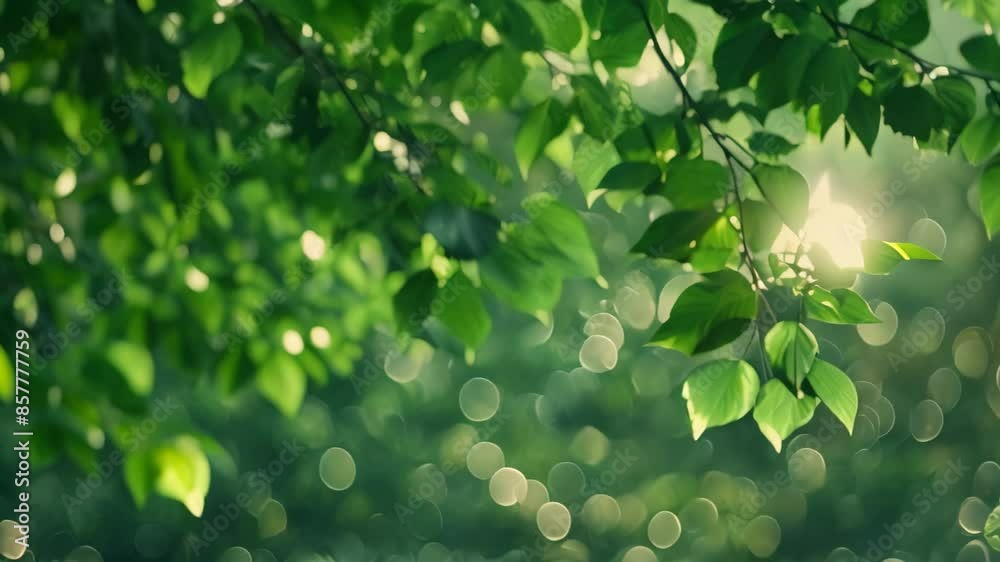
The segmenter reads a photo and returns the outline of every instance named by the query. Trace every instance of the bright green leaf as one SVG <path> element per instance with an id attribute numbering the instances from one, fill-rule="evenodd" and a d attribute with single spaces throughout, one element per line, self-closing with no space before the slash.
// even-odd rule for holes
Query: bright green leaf
<path id="1" fill-rule="evenodd" d="M 443 323 L 455 337 L 464 343 L 467 348 L 475 349 L 484 343 L 491 329 L 491 319 L 477 288 L 472 283 L 462 272 L 458 270 L 439 291 L 440 299 L 440 310 L 434 312 L 435 317 Z"/>
<path id="2" fill-rule="evenodd" d="M 998 505 L 987 518 L 983 532 L 984 537 L 993 550 L 1000 552 L 1000 505 Z"/>
<path id="3" fill-rule="evenodd" d="M 713 202 L 724 197 L 731 187 L 730 173 L 727 168 L 715 161 L 698 158 L 689 160 L 685 159 L 673 159 L 667 168 L 666 177 L 662 190 L 658 192 L 666 197 L 676 209 L 699 209 L 711 207 Z"/>
<path id="4" fill-rule="evenodd" d="M 765 199 L 776 211 L 784 223 L 794 230 L 800 230 L 805 223 L 809 207 L 809 186 L 801 174 L 789 167 L 764 164 L 759 164 L 752 169 L 762 195 Z"/>
<path id="5" fill-rule="evenodd" d="M 713 273 L 705 274 L 703 281 L 693 284 L 682 292 L 671 310 L 669 319 L 660 327 L 649 343 L 689 354 L 711 351 L 735 339 L 757 313 L 757 296 L 749 282 L 738 271 L 726 269 Z"/>
<path id="6" fill-rule="evenodd" d="M 858 399 L 856 387 L 849 377 L 835 366 L 817 358 L 807 376 L 807 380 L 819 398 L 844 425 L 849 433 L 853 433 L 853 428 L 858 408 Z"/>
<path id="7" fill-rule="evenodd" d="M 131 390 L 139 396 L 148 396 L 153 389 L 154 381 L 154 365 L 152 357 L 147 349 L 140 345 L 125 341 L 117 341 L 107 345 L 106 356 L 111 365 L 120 373 Z"/>
<path id="8" fill-rule="evenodd" d="M 986 161 L 996 150 L 1000 143 L 1000 116 L 992 115 L 986 115 L 969 124 L 961 134 L 959 142 L 966 157 L 971 164 L 978 165 Z"/>
<path id="9" fill-rule="evenodd" d="M 213 80 L 231 67 L 237 60 L 242 50 L 242 38 L 238 26 L 230 21 L 217 25 L 211 25 L 198 35 L 192 44 L 181 52 L 181 63 L 184 85 L 192 95 L 198 98 L 204 98 Z"/>
<path id="10" fill-rule="evenodd" d="M 525 116 L 518 131 L 515 142 L 515 153 L 522 177 L 526 177 L 532 165 L 548 144 L 565 129 L 568 123 L 568 114 L 565 108 L 557 101 L 549 98 L 532 108 Z"/>
<path id="11" fill-rule="evenodd" d="M 718 215 L 714 210 L 691 211 L 683 210 L 668 213 L 654 220 L 640 239 L 632 248 L 631 252 L 642 253 L 653 258 L 687 261 L 693 250 L 692 245 L 704 235 L 717 219 Z"/>
<path id="12" fill-rule="evenodd" d="M 807 396 L 798 397 L 788 390 L 784 383 L 777 379 L 772 379 L 763 386 L 753 412 L 753 417 L 762 433 L 772 445 L 776 452 L 781 452 L 783 440 L 811 420 L 819 402 L 815 397 Z"/>
<path id="13" fill-rule="evenodd" d="M 770 363 L 779 372 L 784 373 L 788 380 L 796 389 L 800 388 L 806 374 L 812 366 L 818 352 L 818 344 L 814 335 L 805 325 L 794 321 L 782 321 L 774 325 L 767 334 L 764 341 L 765 349 Z"/>
<path id="14" fill-rule="evenodd" d="M 255 380 L 257 388 L 261 394 L 276 406 L 278 410 L 287 417 L 293 417 L 298 411 L 306 393 L 306 376 L 296 361 L 290 356 L 282 352 L 277 352 L 259 367 Z"/>
<path id="15" fill-rule="evenodd" d="M 754 405 L 759 389 L 758 375 L 751 365 L 742 360 L 716 360 L 697 367 L 689 374 L 683 386 L 682 395 L 687 401 L 687 408 L 692 427 L 692 435 L 695 440 L 699 439 L 707 428 L 722 426 L 737 420 L 746 415 Z"/>
<path id="16" fill-rule="evenodd" d="M 1000 231 L 1000 161 L 995 161 L 986 167 L 979 181 L 980 201 L 981 213 L 987 232 L 990 237 Z"/>
<path id="17" fill-rule="evenodd" d="M 940 261 L 940 258 L 931 252 L 915 244 L 902 242 L 888 242 L 873 240 L 863 240 L 862 245 L 862 250 L 864 257 L 864 272 L 875 275 L 886 275 L 900 263 L 911 260 Z"/>
<path id="18" fill-rule="evenodd" d="M 204 509 L 204 501 L 209 488 L 211 472 L 209 462 L 197 440 L 189 436 L 180 436 L 169 443 L 161 446 L 152 451 L 150 461 L 155 468 L 156 475 L 153 486 L 157 494 L 179 501 L 196 517 L 200 517 Z"/>
<path id="19" fill-rule="evenodd" d="M 811 318 L 824 322 L 835 324 L 855 324 L 878 323 L 881 322 L 874 314 L 866 301 L 858 294 L 848 288 L 836 288 L 829 291 L 816 285 L 805 296 L 805 305 L 806 311 Z"/>

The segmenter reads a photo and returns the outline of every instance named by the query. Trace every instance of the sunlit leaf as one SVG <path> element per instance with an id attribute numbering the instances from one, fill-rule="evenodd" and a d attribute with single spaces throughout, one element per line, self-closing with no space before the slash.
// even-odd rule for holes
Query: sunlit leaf
<path id="1" fill-rule="evenodd" d="M 844 425 L 849 433 L 853 433 L 854 424 L 858 409 L 858 403 L 857 390 L 853 382 L 848 376 L 835 366 L 820 359 L 816 359 L 807 375 L 808 382 L 819 398 Z"/>
<path id="2" fill-rule="evenodd" d="M 745 320 L 752 320 L 757 314 L 757 301 L 756 294 L 748 281 L 738 272 L 727 269 L 705 275 L 704 280 L 688 287 L 679 297 L 670 312 L 670 317 L 657 331 L 649 343 L 689 354 L 708 351 L 730 342 L 739 335 L 734 326 L 746 328 Z M 727 337 L 718 337 L 723 333 Z"/>
<path id="3" fill-rule="evenodd" d="M 874 314 L 866 301 L 858 294 L 848 288 L 837 288 L 830 291 L 816 285 L 805 296 L 805 307 L 807 314 L 812 318 L 824 322 L 836 324 L 854 324 L 879 323 L 880 321 Z"/>
<path id="4" fill-rule="evenodd" d="M 750 411 L 756 400 L 759 388 L 759 378 L 753 367 L 744 361 L 736 360 L 718 360 L 707 363 L 696 368 L 689 374 L 683 386 L 682 395 L 687 401 L 687 408 L 692 427 L 692 435 L 697 441 L 707 428 L 722 426 L 742 418 Z"/>
<path id="5" fill-rule="evenodd" d="M 776 371 L 784 375 L 794 388 L 799 389 L 806 375 L 812 366 L 818 352 L 818 344 L 814 335 L 805 325 L 794 321 L 783 321 L 775 324 L 765 336 L 764 343 L 769 361 Z"/>
<path id="6" fill-rule="evenodd" d="M 902 242 L 888 242 L 873 240 L 863 240 L 862 245 L 862 250 L 864 257 L 864 271 L 869 274 L 880 275 L 885 275 L 889 273 L 899 264 L 905 261 L 915 260 L 926 261 L 940 261 L 940 258 L 928 250 L 915 244 Z"/>
<path id="7" fill-rule="evenodd" d="M 811 420 L 819 402 L 815 397 L 807 396 L 796 397 L 779 379 L 772 379 L 761 388 L 759 396 L 753 412 L 753 417 L 762 433 L 772 445 L 776 452 L 781 452 L 783 440 Z"/>

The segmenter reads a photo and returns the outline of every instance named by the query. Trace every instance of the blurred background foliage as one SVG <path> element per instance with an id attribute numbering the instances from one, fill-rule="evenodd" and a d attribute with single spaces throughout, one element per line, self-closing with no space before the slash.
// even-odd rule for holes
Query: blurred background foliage
<path id="1" fill-rule="evenodd" d="M 997 215 L 996 130 L 996 102 L 984 78 L 924 96 L 946 73 L 878 43 L 825 28 L 821 12 L 878 32 L 925 60 L 998 74 L 997 2 L 804 2 L 793 8 L 728 1 L 626 4 L 597 1 L 176 1 L 138 0 L 19 2 L 0 2 L 0 207 L 5 339 L 0 394 L 10 405 L 15 330 L 31 333 L 32 548 L 19 548 L 11 520 L 0 522 L 1 555 L 20 560 L 569 560 L 881 560 L 986 562 L 1000 544 L 1000 464 L 997 245 L 987 237 Z M 630 252 L 650 225 L 682 199 L 644 190 L 632 172 L 617 186 L 606 173 L 622 161 L 655 162 L 653 185 L 671 159 L 730 161 L 696 117 L 652 45 L 640 13 L 647 16 L 694 97 L 719 132 L 750 148 L 757 160 L 794 166 L 811 188 L 805 229 L 832 254 L 854 255 L 862 238 L 917 243 L 942 257 L 944 264 L 902 264 L 891 277 L 849 276 L 882 323 L 856 327 L 811 323 L 823 359 L 849 373 L 860 404 L 851 436 L 823 409 L 776 453 L 748 418 L 693 439 L 681 386 L 690 369 L 709 360 L 742 356 L 759 371 L 767 368 L 748 331 L 710 353 L 693 356 L 647 345 L 682 291 L 710 266 L 741 268 L 735 233 L 696 259 L 666 260 Z M 760 82 L 772 54 L 763 45 L 739 43 L 719 57 L 720 43 L 764 23 L 767 42 L 815 37 L 857 57 L 853 75 L 816 63 L 844 108 L 760 93 L 761 85 L 810 74 L 805 64 Z M 860 82 L 875 105 L 862 121 L 845 106 Z M 767 249 L 791 243 L 778 222 L 757 266 L 768 273 Z M 717 179 L 712 165 L 688 176 L 701 189 Z M 963 144 L 960 134 L 974 118 L 985 130 Z M 791 306 L 787 292 L 772 290 L 770 306 Z M 3 505 L 13 505 L 16 489 L 5 480 Z M 0 460 L 6 475 L 15 473 L 13 453 Z"/>

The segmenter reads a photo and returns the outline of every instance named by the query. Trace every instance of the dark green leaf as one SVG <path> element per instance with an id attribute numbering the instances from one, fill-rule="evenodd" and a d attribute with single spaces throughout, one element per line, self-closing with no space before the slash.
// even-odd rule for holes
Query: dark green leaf
<path id="1" fill-rule="evenodd" d="M 689 287 L 679 296 L 670 313 L 670 317 L 658 330 L 649 343 L 689 354 L 711 350 L 731 341 L 738 335 L 733 329 L 733 320 L 749 320 L 755 318 L 757 311 L 757 301 L 756 294 L 748 281 L 735 270 L 727 269 L 704 275 L 704 280 Z M 728 335 L 729 339 L 717 337 L 720 331 Z M 712 346 L 702 345 L 709 340 Z"/>
<path id="2" fill-rule="evenodd" d="M 691 24 L 681 16 L 676 14 L 671 13 L 666 15 L 664 22 L 665 30 L 668 39 L 676 43 L 680 49 L 684 56 L 685 61 L 683 66 L 690 65 L 695 55 L 697 47 L 697 34 Z"/>
<path id="3" fill-rule="evenodd" d="M 972 119 L 975 115 L 976 109 L 976 93 L 974 87 L 964 78 L 957 76 L 944 76 L 933 80 L 934 89 L 944 114 L 945 124 L 952 132 L 960 132 Z"/>
<path id="4" fill-rule="evenodd" d="M 906 87 L 898 86 L 890 91 L 885 101 L 884 119 L 886 124 L 895 131 L 905 135 L 911 136 L 924 142 L 930 138 L 932 130 L 939 128 L 943 122 L 943 117 L 940 105 L 931 93 L 921 86 Z"/>
<path id="5" fill-rule="evenodd" d="M 774 209 L 767 203 L 746 199 L 743 203 L 742 228 L 749 247 L 752 251 L 769 251 L 773 245 L 782 228 L 782 221 Z"/>
<path id="6" fill-rule="evenodd" d="M 213 80 L 231 67 L 237 60 L 242 49 L 242 38 L 239 28 L 235 23 L 228 21 L 222 24 L 209 26 L 197 36 L 193 43 L 181 52 L 181 63 L 184 85 L 192 95 L 198 98 L 204 98 Z"/>
<path id="7" fill-rule="evenodd" d="M 601 140 L 612 140 L 621 130 L 617 127 L 618 115 L 618 109 L 604 85 L 595 77 L 591 75 L 573 76 L 571 82 L 576 96 L 575 100 L 579 111 L 579 116 L 588 135 Z"/>
<path id="8" fill-rule="evenodd" d="M 755 131 L 748 139 L 748 147 L 756 153 L 768 156 L 778 156 L 785 155 L 793 151 L 798 145 L 794 144 L 790 142 L 782 136 L 764 131 Z"/>
<path id="9" fill-rule="evenodd" d="M 435 317 L 439 319 L 449 330 L 453 335 L 471 349 L 475 349 L 482 345 L 488 336 L 492 326 L 491 319 L 483 303 L 478 290 L 462 271 L 457 271 L 439 291 L 439 299 L 440 303 L 433 312 Z"/>
<path id="10" fill-rule="evenodd" d="M 979 181 L 981 215 L 986 227 L 987 233 L 990 237 L 1000 231 L 1000 161 L 993 161 L 985 169 Z"/>
<path id="11" fill-rule="evenodd" d="M 493 216 L 481 211 L 444 202 L 438 202 L 430 208 L 424 220 L 424 229 L 435 237 L 445 250 L 446 254 L 457 259 L 476 259 L 489 253 L 496 244 L 499 221 Z"/>
<path id="12" fill-rule="evenodd" d="M 598 187 L 612 191 L 644 191 L 658 183 L 661 173 L 659 168 L 655 165 L 644 162 L 623 162 L 610 169 L 601 181 Z"/>
<path id="13" fill-rule="evenodd" d="M 991 73 L 996 76 L 1000 76 L 1000 45 L 995 37 L 988 35 L 979 35 L 966 40 L 960 46 L 960 51 L 963 57 L 974 67 L 982 71 Z"/>
<path id="14" fill-rule="evenodd" d="M 765 110 L 774 109 L 794 100 L 798 100 L 803 78 L 814 55 L 826 44 L 823 40 L 807 35 L 797 35 L 781 41 L 773 60 L 767 62 L 758 77 L 755 90 L 757 103 Z"/>
<path id="15" fill-rule="evenodd" d="M 713 55 L 713 64 L 715 68 L 719 89 L 725 91 L 746 85 L 752 76 L 770 61 L 778 45 L 778 39 L 774 34 L 771 26 L 758 17 L 751 15 L 743 19 L 731 20 L 725 24 L 720 32 Z"/>
<path id="16" fill-rule="evenodd" d="M 847 47 L 835 47 L 827 45 L 819 50 L 808 65 L 800 86 L 799 98 L 807 108 L 815 105 L 819 105 L 820 137 L 824 136 L 829 129 L 846 110 L 860 78 L 858 73 L 859 67 L 854 54 Z"/>
<path id="17" fill-rule="evenodd" d="M 582 36 L 582 31 L 579 19 L 573 10 L 561 2 L 546 2 L 535 0 L 530 0 L 522 3 L 522 4 L 543 34 L 546 46 L 557 51 L 568 53 L 579 43 Z"/>
<path id="18" fill-rule="evenodd" d="M 725 196 L 731 187 L 730 174 L 727 168 L 715 161 L 698 158 L 689 160 L 674 158 L 667 168 L 666 177 L 662 190 L 658 192 L 666 197 L 676 209 L 698 209 L 711 207 L 713 202 Z"/>
<path id="19" fill-rule="evenodd" d="M 409 277 L 393 298 L 393 308 L 398 329 L 412 334 L 418 332 L 425 319 L 430 315 L 431 305 L 438 291 L 438 280 L 433 271 L 426 269 L 413 274 Z"/>
<path id="20" fill-rule="evenodd" d="M 719 214 L 712 210 L 703 210 L 701 211 L 677 211 L 668 213 L 654 220 L 640 239 L 632 248 L 632 252 L 641 253 L 653 258 L 671 259 L 679 261 L 686 261 L 690 256 L 693 250 L 692 245 L 702 237 L 715 222 Z"/>

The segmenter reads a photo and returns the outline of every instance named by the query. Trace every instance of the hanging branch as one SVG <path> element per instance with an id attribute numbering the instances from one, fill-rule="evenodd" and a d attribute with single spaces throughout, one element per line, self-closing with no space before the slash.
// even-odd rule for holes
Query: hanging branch
<path id="1" fill-rule="evenodd" d="M 759 183 L 751 167 L 741 161 L 725 142 L 727 136 L 718 132 L 712 125 L 708 118 L 702 114 L 696 101 L 684 83 L 680 74 L 667 57 L 659 43 L 655 30 L 644 7 L 638 0 L 635 4 L 642 16 L 648 33 L 652 41 L 654 49 L 660 61 L 680 90 L 685 104 L 691 108 L 695 116 L 721 150 L 729 167 L 734 189 L 738 216 L 740 223 L 740 235 L 742 242 L 740 249 L 742 259 L 749 269 L 753 281 L 754 289 L 760 296 L 772 318 L 777 318 L 768 301 L 763 297 L 762 290 L 766 285 L 755 264 L 745 233 L 746 222 L 744 218 L 743 200 L 736 172 L 737 166 L 748 172 L 755 182 Z"/>

